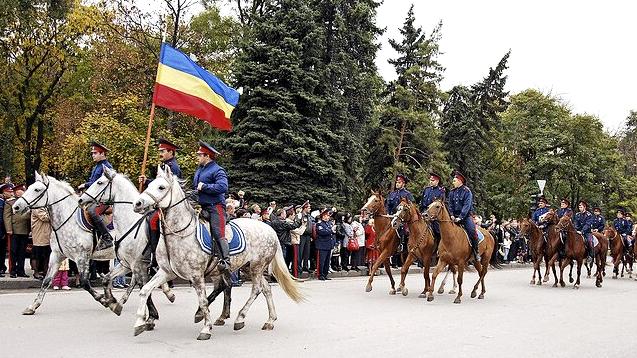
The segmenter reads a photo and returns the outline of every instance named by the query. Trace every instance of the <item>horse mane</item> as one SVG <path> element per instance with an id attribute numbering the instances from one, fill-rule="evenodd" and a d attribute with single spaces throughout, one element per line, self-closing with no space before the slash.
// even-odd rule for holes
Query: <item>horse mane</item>
<path id="1" fill-rule="evenodd" d="M 49 182 L 54 182 L 59 184 L 62 188 L 64 190 L 69 194 L 76 194 L 75 190 L 73 188 L 68 182 L 61 180 L 59 180 L 53 177 L 48 176 L 45 178 L 47 178 Z"/>

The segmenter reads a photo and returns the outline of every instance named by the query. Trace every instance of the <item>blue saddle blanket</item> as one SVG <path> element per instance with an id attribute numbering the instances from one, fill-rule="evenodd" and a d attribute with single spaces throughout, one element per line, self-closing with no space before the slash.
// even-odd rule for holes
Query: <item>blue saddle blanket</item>
<path id="1" fill-rule="evenodd" d="M 230 256 L 242 253 L 246 247 L 246 240 L 245 235 L 241 228 L 230 220 L 225 227 L 226 235 L 225 235 L 229 245 L 229 252 Z M 208 224 L 197 220 L 197 229 L 196 236 L 201 248 L 206 254 L 213 254 L 212 244 L 212 238 L 210 233 Z"/>
<path id="2" fill-rule="evenodd" d="M 477 226 L 476 227 L 475 229 L 478 237 L 478 244 L 479 244 L 483 241 L 485 237 L 483 233 L 481 232 Z M 468 235 L 467 236 L 468 240 L 470 245 L 471 245 L 471 241 Z"/>
<path id="3" fill-rule="evenodd" d="M 94 232 L 94 227 L 92 223 L 88 221 L 88 220 L 84 214 L 84 210 L 80 209 L 79 209 L 77 210 L 76 211 L 76 221 L 82 230 L 90 232 Z M 114 230 L 114 226 L 112 222 L 111 222 L 107 225 L 107 229 L 110 231 Z"/>

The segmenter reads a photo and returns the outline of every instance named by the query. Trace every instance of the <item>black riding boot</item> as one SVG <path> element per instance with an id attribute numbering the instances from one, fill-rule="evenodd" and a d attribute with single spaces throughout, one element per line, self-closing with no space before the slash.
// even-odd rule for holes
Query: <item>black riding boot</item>
<path id="1" fill-rule="evenodd" d="M 93 225 L 98 234 L 99 241 L 96 247 L 96 251 L 102 250 L 113 246 L 113 239 L 108 230 L 101 216 L 96 214 L 94 209 L 89 209 L 89 214 L 91 218 Z"/>
<path id="2" fill-rule="evenodd" d="M 150 246 L 151 251 L 152 255 L 151 267 L 155 268 L 159 267 L 156 259 L 156 250 L 158 245 L 160 233 L 158 230 L 150 230 L 149 234 Z"/>
<path id="3" fill-rule="evenodd" d="M 219 261 L 217 265 L 220 271 L 228 271 L 230 267 L 229 256 L 229 246 L 228 241 L 224 238 L 218 238 L 217 240 L 220 250 L 219 255 L 220 253 Z"/>
<path id="4" fill-rule="evenodd" d="M 478 242 L 477 238 L 473 237 L 472 239 L 471 237 L 471 243 L 474 259 L 479 262 L 481 259 L 478 248 L 479 243 Z"/>

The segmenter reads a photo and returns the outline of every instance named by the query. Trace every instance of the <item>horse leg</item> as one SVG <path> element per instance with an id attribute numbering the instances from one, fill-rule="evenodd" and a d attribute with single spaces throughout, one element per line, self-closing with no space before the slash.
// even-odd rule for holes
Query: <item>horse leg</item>
<path id="1" fill-rule="evenodd" d="M 537 260 L 534 260 L 533 263 L 534 269 L 532 278 L 530 282 L 531 285 L 535 285 L 536 281 L 536 272 L 539 271 L 539 266 Z M 540 276 L 539 280 L 541 280 L 541 274 L 540 272 Z"/>
<path id="2" fill-rule="evenodd" d="M 262 330 L 272 330 L 274 327 L 274 321 L 276 321 L 277 317 L 272 295 L 271 288 L 268 282 L 264 279 L 262 275 L 260 277 L 263 294 L 265 296 L 269 314 L 268 320 L 264 324 L 262 327 Z M 259 273 L 256 273 L 256 277 L 253 278 L 253 280 L 259 280 Z"/>
<path id="3" fill-rule="evenodd" d="M 453 302 L 457 304 L 461 303 L 462 289 L 464 265 L 458 265 L 458 272 L 457 276 L 458 286 L 458 292 L 457 296 Z"/>
<path id="4" fill-rule="evenodd" d="M 446 283 L 447 278 L 450 272 L 451 268 L 448 268 L 443 278 L 439 288 L 437 292 L 439 294 L 443 294 L 444 292 L 444 287 Z"/>
<path id="5" fill-rule="evenodd" d="M 550 264 L 549 264 L 551 259 L 547 256 L 549 255 L 545 255 L 544 258 L 546 268 L 544 277 L 543 282 L 545 283 L 549 282 L 550 276 L 549 278 L 550 272 Z"/>
<path id="6" fill-rule="evenodd" d="M 579 288 L 580 284 L 581 271 L 583 259 L 581 258 L 580 257 L 577 261 L 577 279 L 574 285 L 574 288 L 577 289 Z"/>
<path id="7" fill-rule="evenodd" d="M 388 257 L 388 250 L 383 250 L 380 255 L 378 259 L 374 262 L 373 266 L 370 272 L 370 276 L 366 287 L 366 292 L 368 292 L 372 291 L 372 285 L 373 279 L 377 271 L 381 264 L 385 264 L 385 261 Z M 390 270 L 392 269 L 387 267 L 390 265 L 385 265 L 386 270 Z"/>
<path id="8" fill-rule="evenodd" d="M 230 294 L 226 295 L 225 289 L 232 286 L 227 285 L 225 280 L 220 279 L 214 281 L 214 290 L 208 295 L 207 300 L 209 306 L 218 296 L 220 294 L 224 291 L 224 311 L 225 309 L 225 298 Z M 198 323 L 205 318 L 202 309 L 198 308 L 194 316 L 194 323 Z M 225 324 L 224 318 L 228 318 L 222 314 L 213 324 L 217 326 L 221 326 Z"/>
<path id="9" fill-rule="evenodd" d="M 613 274 L 612 279 L 616 279 L 618 278 L 619 270 L 620 259 L 619 255 L 613 258 Z M 623 261 L 623 258 L 620 260 Z"/>
<path id="10" fill-rule="evenodd" d="M 42 303 L 47 290 L 50 286 L 51 282 L 53 278 L 57 273 L 60 266 L 64 258 L 61 254 L 54 250 L 50 256 L 49 263 L 46 275 L 42 282 L 41 287 L 36 298 L 30 306 L 25 309 L 22 313 L 24 315 L 33 315 L 37 309 Z"/>
<path id="11" fill-rule="evenodd" d="M 482 277 L 481 273 L 483 269 L 483 264 L 480 262 L 476 262 L 475 261 L 474 266 L 476 269 L 478 275 L 478 279 L 471 292 L 470 296 L 471 298 L 475 298 L 477 294 L 477 290 L 481 281 Z"/>
<path id="12" fill-rule="evenodd" d="M 247 312 L 251 306 L 254 301 L 262 291 L 262 287 L 260 280 L 255 280 L 252 284 L 252 288 L 250 296 L 245 304 L 239 312 L 235 321 L 234 326 L 234 330 L 239 330 L 245 327 L 245 323 L 244 322 Z"/>
<path id="13" fill-rule="evenodd" d="M 401 278 L 400 283 L 398 289 L 402 294 L 403 296 L 407 296 L 408 294 L 408 289 L 405 288 L 405 278 L 408 272 L 410 266 L 413 262 L 415 257 L 414 258 L 414 254 L 410 252 L 407 256 L 401 268 Z"/>
<path id="14" fill-rule="evenodd" d="M 432 275 L 431 283 L 427 292 L 427 301 L 433 301 L 434 298 L 433 293 L 433 287 L 435 287 L 435 281 L 437 277 L 440 272 L 446 265 L 446 264 L 440 257 L 438 263 L 436 266 Z"/>
<path id="15" fill-rule="evenodd" d="M 478 299 L 483 299 L 486 292 L 485 283 L 485 279 L 488 268 L 488 265 L 484 265 L 483 271 L 481 277 L 481 292 L 479 296 L 478 295 Z"/>
<path id="16" fill-rule="evenodd" d="M 573 262 L 571 259 L 570 264 L 569 279 L 569 283 L 573 283 L 574 282 L 573 279 L 572 274 L 573 268 L 574 264 L 573 266 Z"/>
<path id="17" fill-rule="evenodd" d="M 427 255 L 426 254 L 422 256 L 424 257 L 423 267 L 425 282 L 425 286 L 423 292 L 427 292 L 428 291 L 431 284 L 430 277 L 429 273 L 431 264 L 431 254 Z"/>
<path id="18" fill-rule="evenodd" d="M 449 294 L 454 294 L 456 293 L 458 289 L 457 278 L 457 271 L 455 267 L 456 266 L 450 266 L 450 268 L 452 272 L 452 277 L 453 283 L 452 290 L 449 291 Z"/>
<path id="19" fill-rule="evenodd" d="M 596 287 L 601 288 L 603 280 L 602 275 L 602 265 L 601 267 L 602 257 L 601 259 L 602 254 L 601 251 L 597 253 L 596 258 L 596 265 L 597 269 L 596 278 Z"/>
<path id="20" fill-rule="evenodd" d="M 136 312 L 136 321 L 134 327 L 134 335 L 136 336 L 147 330 L 146 323 L 149 315 L 147 303 L 149 295 L 154 289 L 167 281 L 176 277 L 177 276 L 171 273 L 170 274 L 161 269 L 159 269 L 157 273 L 140 289 L 139 298 L 140 296 L 140 303 Z"/>
<path id="21" fill-rule="evenodd" d="M 122 305 L 118 303 L 112 293 L 112 284 L 113 278 L 123 275 L 131 271 L 129 269 L 120 264 L 112 270 L 102 277 L 102 282 L 104 289 L 104 298 L 101 303 L 104 305 L 117 315 L 119 316 L 121 313 Z"/>
<path id="22" fill-rule="evenodd" d="M 568 259 L 564 258 L 560 263 L 560 278 L 559 282 L 561 286 L 561 287 L 565 287 L 565 283 L 563 279 L 563 276 L 564 270 L 568 264 Z"/>
<path id="23" fill-rule="evenodd" d="M 384 264 L 385 270 L 386 271 L 390 281 L 391 288 L 389 292 L 390 295 L 394 295 L 396 294 L 395 283 L 391 270 L 391 268 L 389 259 L 388 257 Z"/>
<path id="24" fill-rule="evenodd" d="M 93 297 L 95 301 L 100 302 L 100 304 L 105 305 L 104 296 L 97 293 L 92 287 L 90 283 L 89 276 L 90 275 L 89 268 L 89 258 L 79 258 L 76 263 L 78 268 L 78 271 L 80 275 L 80 282 L 84 290 L 85 290 Z"/>

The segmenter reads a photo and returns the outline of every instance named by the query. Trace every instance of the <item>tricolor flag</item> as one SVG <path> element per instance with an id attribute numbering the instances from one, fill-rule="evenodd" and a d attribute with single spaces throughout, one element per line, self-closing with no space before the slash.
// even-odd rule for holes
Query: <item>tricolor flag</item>
<path id="1" fill-rule="evenodd" d="M 158 68 L 154 92 L 153 100 L 156 105 L 172 110 L 188 114 L 199 118 L 213 126 L 222 130 L 232 130 L 230 115 L 238 103 L 239 93 L 199 66 L 187 56 L 181 52 L 164 43 L 161 47 L 160 60 Z"/>

